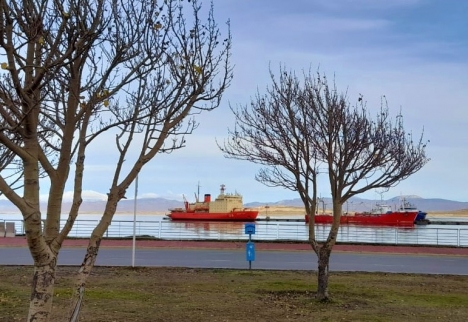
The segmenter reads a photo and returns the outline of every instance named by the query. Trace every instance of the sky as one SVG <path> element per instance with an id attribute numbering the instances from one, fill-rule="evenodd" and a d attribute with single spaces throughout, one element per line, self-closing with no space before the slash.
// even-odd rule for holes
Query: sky
<path id="1" fill-rule="evenodd" d="M 215 18 L 225 32 L 224 22 L 230 19 L 233 42 L 232 63 L 234 67 L 234 79 L 217 110 L 197 116 L 200 125 L 194 133 L 186 138 L 187 147 L 168 155 L 159 155 L 147 164 L 139 176 L 138 197 L 159 197 L 182 200 L 182 194 L 192 201 L 199 183 L 201 193 L 218 194 L 220 185 L 225 183 L 227 192 L 237 192 L 243 195 L 245 202 L 274 202 L 298 197 L 297 193 L 280 188 L 269 188 L 254 180 L 260 167 L 245 161 L 226 159 L 216 145 L 227 137 L 228 128 L 234 128 L 234 118 L 228 105 L 248 104 L 257 90 L 263 92 L 270 83 L 269 70 L 277 71 L 281 63 L 300 74 L 304 70 L 315 69 L 335 78 L 339 90 L 348 92 L 349 101 L 355 102 L 359 94 L 363 94 L 370 112 L 379 110 L 381 97 L 386 96 L 391 115 L 403 113 L 406 129 L 417 136 L 423 131 L 425 139 L 431 140 L 426 150 L 431 161 L 420 171 L 385 193 L 384 200 L 401 195 L 415 195 L 425 198 L 441 198 L 460 201 L 468 201 L 468 71 L 468 1 L 449 0 L 258 0 L 213 0 Z M 85 197 L 105 197 L 112 178 L 113 161 L 105 156 L 107 142 L 102 141 L 89 149 L 84 183 Z M 325 175 L 319 182 L 319 196 L 330 197 L 330 190 Z M 375 190 L 359 195 L 363 198 L 379 199 L 380 195 Z M 133 198 L 135 185 L 129 188 L 128 198 Z"/>

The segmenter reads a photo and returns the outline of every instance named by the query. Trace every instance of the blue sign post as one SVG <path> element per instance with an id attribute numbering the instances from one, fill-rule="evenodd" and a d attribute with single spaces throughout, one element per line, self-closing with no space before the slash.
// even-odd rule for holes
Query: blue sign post
<path id="1" fill-rule="evenodd" d="M 247 242 L 246 249 L 246 259 L 249 263 L 249 271 L 251 268 L 251 262 L 256 260 L 255 259 L 255 246 L 251 238 L 252 234 L 255 234 L 255 224 L 253 223 L 246 223 L 244 229 L 245 227 L 245 234 L 249 234 L 249 241 Z"/>

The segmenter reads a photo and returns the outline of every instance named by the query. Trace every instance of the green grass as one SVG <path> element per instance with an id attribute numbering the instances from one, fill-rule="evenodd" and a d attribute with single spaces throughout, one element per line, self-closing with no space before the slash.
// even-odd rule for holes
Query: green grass
<path id="1" fill-rule="evenodd" d="M 85 300 L 80 321 L 259 321 L 460 321 L 466 321 L 468 314 L 468 276 L 456 276 L 368 273 L 331 273 L 329 289 L 332 300 L 326 303 L 320 303 L 313 297 L 317 286 L 315 273 L 299 271 L 277 271 L 163 268 L 113 268 L 97 267 L 92 271 L 85 294 Z M 32 267 L 5 267 L 0 267 L 0 321 L 26 321 L 32 272 Z M 52 321 L 64 321 L 70 306 L 70 298 L 76 267 L 60 267 L 58 271 Z"/>

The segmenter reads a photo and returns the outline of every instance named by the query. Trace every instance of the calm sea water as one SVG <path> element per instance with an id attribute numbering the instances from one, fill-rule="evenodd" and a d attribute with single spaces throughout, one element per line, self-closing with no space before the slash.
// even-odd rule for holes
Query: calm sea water
<path id="1" fill-rule="evenodd" d="M 166 239 L 180 240 L 197 239 L 220 240 L 247 240 L 248 236 L 244 234 L 244 222 L 175 222 L 165 219 L 164 215 L 146 215 L 136 214 L 136 221 L 133 214 L 116 214 L 105 236 L 110 237 L 132 237 L 135 231 L 135 236 L 145 236 Z M 392 244 L 442 245 L 468 247 L 468 225 L 429 225 L 416 225 L 412 227 L 379 227 L 344 225 L 339 228 L 338 242 L 348 242 Z M 256 221 L 256 234 L 252 236 L 254 240 L 271 240 L 306 241 L 308 237 L 308 227 L 304 222 L 286 221 Z M 84 214 L 79 216 L 69 237 L 88 237 L 100 219 L 100 214 Z M 23 228 L 20 214 L 0 214 L 0 221 L 14 221 L 17 233 L 21 233 Z M 317 225 L 315 230 L 318 240 L 326 240 L 330 228 L 329 225 Z M 303 219 L 302 215 L 287 217 L 291 219 Z M 457 220 L 453 218 L 442 218 L 446 221 Z M 63 225 L 67 216 L 62 215 Z"/>

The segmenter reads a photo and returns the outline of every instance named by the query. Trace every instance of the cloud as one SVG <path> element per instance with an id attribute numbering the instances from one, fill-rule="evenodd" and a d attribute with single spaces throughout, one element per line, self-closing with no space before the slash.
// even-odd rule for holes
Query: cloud
<path id="1" fill-rule="evenodd" d="M 174 193 L 170 191 L 167 192 L 162 194 L 150 193 L 144 193 L 140 195 L 140 193 L 137 197 L 138 199 L 153 198 L 162 198 L 166 199 L 171 200 L 183 201 L 183 195 Z"/>
<path id="2" fill-rule="evenodd" d="M 229 191 L 237 190 L 244 195 L 244 201 L 272 201 L 298 197 L 296 193 L 280 188 L 267 188 L 253 179 L 260 166 L 243 161 L 225 159 L 215 143 L 215 138 L 221 142 L 235 122 L 228 105 L 247 104 L 258 88 L 262 93 L 270 82 L 268 69 L 269 64 L 275 72 L 281 62 L 301 75 L 302 70 L 314 70 L 319 68 L 331 78 L 335 75 L 338 89 L 347 92 L 352 103 L 362 93 L 373 114 L 380 106 L 381 95 L 386 95 L 392 116 L 402 111 L 407 129 L 418 135 L 424 129 L 426 138 L 431 140 L 427 152 L 431 160 L 422 170 L 387 193 L 389 197 L 403 194 L 466 200 L 466 188 L 464 184 L 468 179 L 465 162 L 468 151 L 467 141 L 468 131 L 468 24 L 466 16 L 468 1 L 380 0 L 298 0 L 293 3 L 281 0 L 224 0 L 215 3 L 215 16 L 220 25 L 230 17 L 233 40 L 232 62 L 235 66 L 233 84 L 225 93 L 221 106 L 213 112 L 196 115 L 200 125 L 193 135 L 187 136 L 187 147 L 168 155 L 158 155 L 144 167 L 139 178 L 139 197 L 156 196 L 179 200 L 183 195 L 192 197 L 200 180 L 202 193 L 217 194 L 221 183 L 226 184 Z M 114 137 L 111 133 L 92 144 L 86 159 L 85 190 L 108 192 L 116 160 Z M 329 197 L 329 188 L 325 179 L 319 184 L 319 193 Z M 359 197 L 379 198 L 373 190 Z M 132 185 L 127 195 L 133 199 Z M 124 166 L 131 163 L 130 155 Z"/>
<path id="3" fill-rule="evenodd" d="M 82 199 L 86 201 L 106 201 L 107 199 L 107 195 L 102 193 L 90 190 L 84 190 L 82 193 Z M 63 201 L 66 202 L 72 202 L 73 200 L 73 191 L 66 191 L 63 195 Z M 40 201 L 44 202 L 48 200 L 48 195 L 43 193 L 40 197 Z"/>

